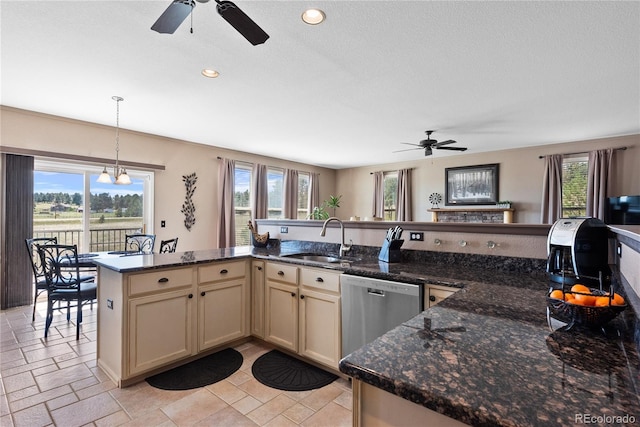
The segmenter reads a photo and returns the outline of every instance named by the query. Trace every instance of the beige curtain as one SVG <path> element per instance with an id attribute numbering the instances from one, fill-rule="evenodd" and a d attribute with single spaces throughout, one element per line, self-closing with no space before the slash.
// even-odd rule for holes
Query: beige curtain
<path id="1" fill-rule="evenodd" d="M 610 193 L 610 182 L 609 177 L 611 169 L 613 153 L 613 149 L 605 149 L 589 152 L 588 161 L 588 177 L 587 188 L 586 215 L 603 220 L 604 220 L 606 206 L 606 199 Z"/>
<path id="2" fill-rule="evenodd" d="M 399 221 L 412 221 L 412 192 L 411 169 L 402 169 L 398 171 L 397 201 L 396 220 Z"/>
<path id="3" fill-rule="evenodd" d="M 373 201 L 372 213 L 374 217 L 384 218 L 384 177 L 383 172 L 379 171 L 373 173 L 374 180 L 374 184 Z"/>
<path id="4" fill-rule="evenodd" d="M 298 201 L 298 170 L 285 169 L 284 174 L 283 187 L 283 215 L 285 219 L 297 219 Z"/>
<path id="5" fill-rule="evenodd" d="M 255 223 L 255 219 L 263 219 L 268 218 L 268 191 L 267 166 L 260 164 L 254 164 L 252 176 L 252 185 L 253 187 L 251 193 L 252 219 Z"/>
<path id="6" fill-rule="evenodd" d="M 308 211 L 310 215 L 315 207 L 319 207 L 321 203 L 320 199 L 319 184 L 319 173 L 314 173 L 310 173 L 308 198 L 309 196 L 308 205 Z"/>
<path id="7" fill-rule="evenodd" d="M 548 155 L 544 156 L 545 166 L 545 170 L 543 180 L 543 191 L 541 207 L 541 223 L 546 224 L 552 224 L 558 219 L 562 217 L 562 169 L 563 157 L 560 153 L 553 155 Z"/>
<path id="8" fill-rule="evenodd" d="M 235 164 L 233 160 L 223 158 L 220 162 L 218 183 L 219 181 L 218 202 L 218 248 L 235 247 L 235 223 L 234 200 L 234 194 L 235 186 L 234 182 Z"/>

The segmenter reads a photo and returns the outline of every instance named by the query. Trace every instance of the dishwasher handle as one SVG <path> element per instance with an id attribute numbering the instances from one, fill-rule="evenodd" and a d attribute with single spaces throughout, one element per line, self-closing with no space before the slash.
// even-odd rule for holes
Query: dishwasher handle
<path id="1" fill-rule="evenodd" d="M 367 288 L 367 293 L 371 295 L 381 297 L 385 297 L 385 291 L 383 290 L 371 288 Z"/>

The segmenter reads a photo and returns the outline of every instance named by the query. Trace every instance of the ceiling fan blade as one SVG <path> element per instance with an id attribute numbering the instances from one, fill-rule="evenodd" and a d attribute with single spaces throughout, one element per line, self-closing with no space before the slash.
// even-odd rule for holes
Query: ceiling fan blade
<path id="1" fill-rule="evenodd" d="M 407 143 L 402 143 L 400 144 L 406 145 L 410 145 L 420 147 L 422 148 L 423 146 L 419 144 Z"/>
<path id="2" fill-rule="evenodd" d="M 226 1 L 216 0 L 218 13 L 254 46 L 265 42 L 270 36 L 263 30 L 240 9 L 232 1 Z"/>
<path id="3" fill-rule="evenodd" d="M 465 147 L 434 147 L 437 149 L 447 150 L 458 151 L 465 151 L 468 149 Z"/>
<path id="4" fill-rule="evenodd" d="M 195 0 L 174 0 L 152 26 L 151 29 L 159 33 L 168 34 L 173 34 L 185 19 L 192 11 L 195 6 Z"/>
<path id="5" fill-rule="evenodd" d="M 444 140 L 446 141 L 439 142 L 435 144 L 432 144 L 432 146 L 437 147 L 435 148 L 445 145 L 452 144 L 458 142 L 454 140 Z"/>
<path id="6" fill-rule="evenodd" d="M 411 151 L 419 149 L 422 149 L 422 147 L 418 147 L 416 148 L 408 149 L 392 151 L 394 153 L 400 152 Z M 408 144 L 411 145 L 415 145 L 413 144 Z"/>

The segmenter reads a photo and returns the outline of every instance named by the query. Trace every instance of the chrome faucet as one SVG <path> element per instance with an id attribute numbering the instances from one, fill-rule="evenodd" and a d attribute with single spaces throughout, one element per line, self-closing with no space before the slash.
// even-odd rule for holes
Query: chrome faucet
<path id="1" fill-rule="evenodd" d="M 332 221 L 336 221 L 340 224 L 341 230 L 341 244 L 340 249 L 339 256 L 342 257 L 351 249 L 353 243 L 351 239 L 349 244 L 345 244 L 345 231 L 343 222 L 339 218 L 335 217 L 329 217 L 324 223 L 321 231 L 320 236 L 324 237 L 326 233 L 326 227 L 328 223 Z"/>

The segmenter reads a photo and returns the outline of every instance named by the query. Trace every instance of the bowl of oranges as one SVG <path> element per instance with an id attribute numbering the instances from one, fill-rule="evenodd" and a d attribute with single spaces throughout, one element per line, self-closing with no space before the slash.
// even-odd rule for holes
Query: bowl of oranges
<path id="1" fill-rule="evenodd" d="M 559 289 L 551 290 L 547 296 L 547 304 L 551 313 L 562 320 L 565 320 L 573 324 L 579 324 L 589 326 L 601 326 L 607 323 L 613 319 L 621 312 L 626 309 L 627 305 L 623 297 L 612 290 L 608 292 L 598 289 L 590 288 L 581 284 L 574 284 L 569 291 L 563 289 Z"/>

